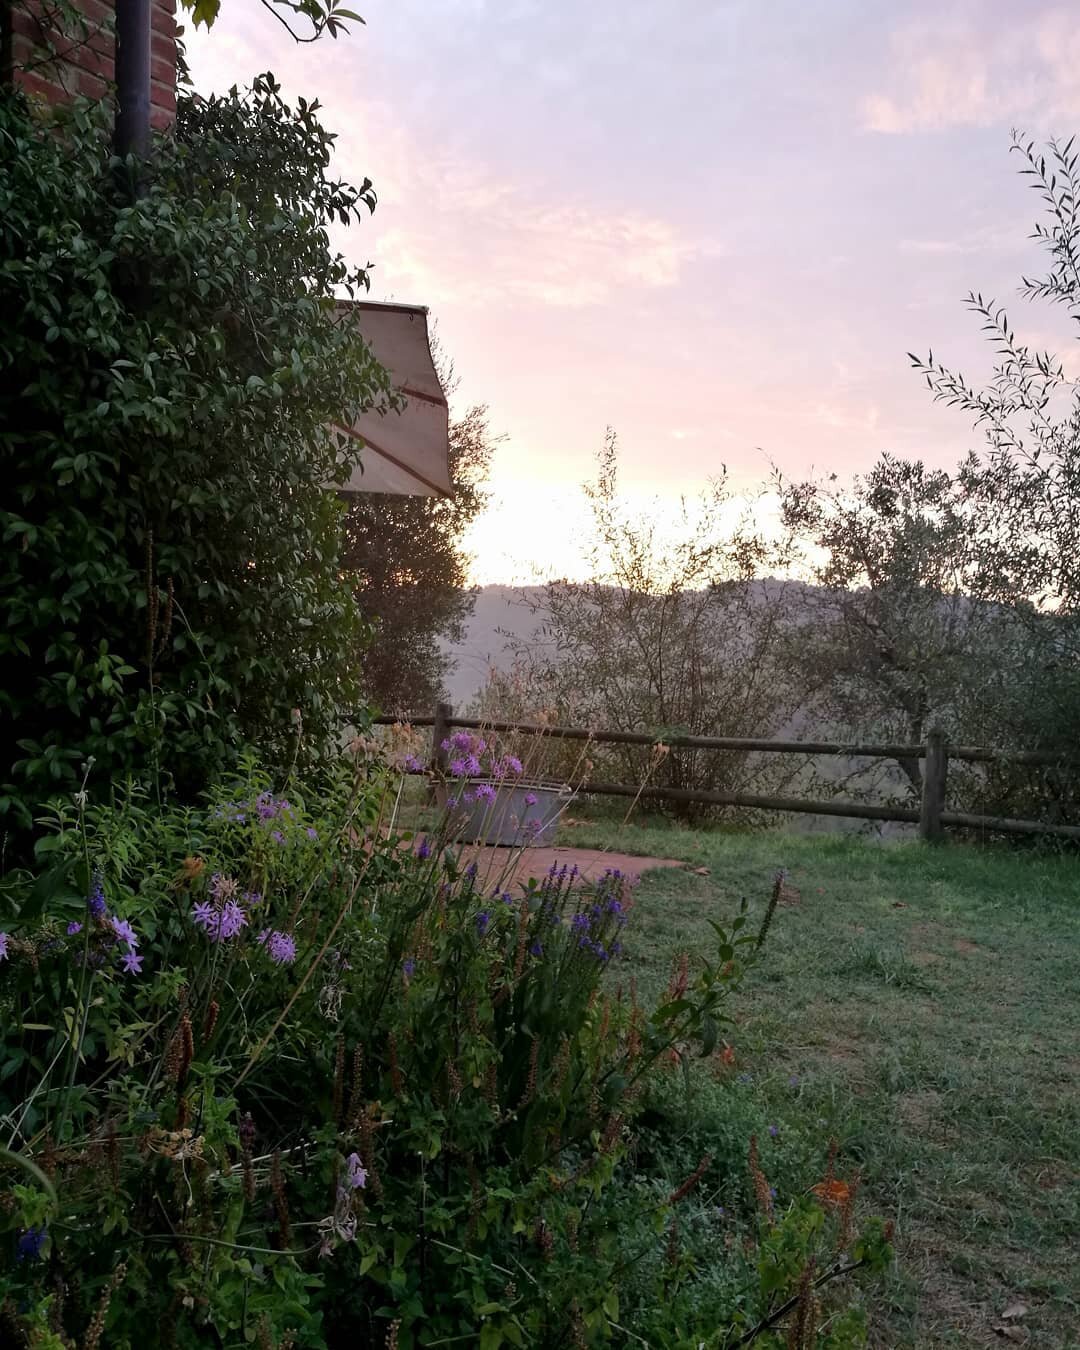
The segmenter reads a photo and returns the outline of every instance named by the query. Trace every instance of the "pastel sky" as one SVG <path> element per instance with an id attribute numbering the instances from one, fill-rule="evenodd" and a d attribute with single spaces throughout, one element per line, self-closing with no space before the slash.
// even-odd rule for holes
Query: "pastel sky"
<path id="1" fill-rule="evenodd" d="M 1007 303 L 1022 337 L 1061 350 L 1071 338 L 1061 318 L 1015 300 L 1019 275 L 1040 265 L 1029 235 L 1038 207 L 1009 152 L 1010 127 L 1043 139 L 1080 129 L 1080 8 L 1068 0 L 530 0 L 354 0 L 367 23 L 338 40 L 297 47 L 256 0 L 225 0 L 213 31 L 187 35 L 195 88 L 208 93 L 272 68 L 288 94 L 320 97 L 326 125 L 339 133 L 337 170 L 356 181 L 371 176 L 380 197 L 374 218 L 341 238 L 353 262 L 374 262 L 372 297 L 427 304 L 461 379 L 458 403 L 487 402 L 494 428 L 506 435 L 492 471 L 493 504 L 471 536 L 477 581 L 519 581 L 580 570 L 578 542 L 587 524 L 577 489 L 609 424 L 620 434 L 624 486 L 635 503 L 672 502 L 726 465 L 737 485 L 754 484 L 774 461 L 785 473 L 862 471 L 884 450 L 948 465 L 977 440 L 960 416 L 930 402 L 904 353 L 932 349 L 974 379 L 986 375 L 991 357 L 961 300 L 973 288 Z"/>

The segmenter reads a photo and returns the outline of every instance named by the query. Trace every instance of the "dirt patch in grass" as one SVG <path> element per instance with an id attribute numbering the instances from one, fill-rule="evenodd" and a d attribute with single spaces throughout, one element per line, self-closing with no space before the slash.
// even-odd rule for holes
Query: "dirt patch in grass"
<path id="1" fill-rule="evenodd" d="M 614 868 L 635 879 L 651 869 L 682 868 L 686 865 L 678 860 L 610 851 L 558 846 L 529 848 L 520 851 L 510 848 L 486 846 L 465 848 L 465 856 L 477 862 L 480 875 L 504 876 L 513 861 L 511 876 L 515 882 L 524 882 L 530 879 L 542 879 L 553 868 L 578 869 L 578 876 L 584 881 L 598 878 L 609 868 Z M 514 852 L 520 854 L 514 862 Z"/>
<path id="2" fill-rule="evenodd" d="M 998 953 L 969 939 L 963 938 L 955 938 L 952 943 L 953 950 L 962 955 L 979 955 L 987 959 L 998 960 Z"/>

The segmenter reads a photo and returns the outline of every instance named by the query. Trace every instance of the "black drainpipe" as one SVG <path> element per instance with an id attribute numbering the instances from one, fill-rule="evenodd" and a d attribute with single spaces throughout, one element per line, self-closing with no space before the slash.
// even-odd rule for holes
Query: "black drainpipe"
<path id="1" fill-rule="evenodd" d="M 132 154 L 139 160 L 146 159 L 150 147 L 151 0 L 116 0 L 115 39 L 115 73 L 118 103 L 114 134 L 115 153 L 121 160 Z M 137 181 L 134 185 L 135 196 L 140 195 Z"/>

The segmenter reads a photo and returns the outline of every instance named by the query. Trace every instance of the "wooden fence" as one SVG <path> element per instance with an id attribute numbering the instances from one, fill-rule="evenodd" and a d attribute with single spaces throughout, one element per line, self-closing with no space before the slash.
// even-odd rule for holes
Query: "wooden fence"
<path id="1" fill-rule="evenodd" d="M 591 730 L 580 728 L 456 717 L 450 704 L 439 703 L 433 715 L 408 718 L 409 725 L 432 729 L 431 767 L 437 773 L 446 773 L 449 756 L 440 747 L 455 728 L 606 744 L 653 746 L 661 742 L 670 749 L 793 754 L 873 759 L 915 759 L 923 761 L 921 801 L 918 808 L 892 804 L 877 805 L 847 800 L 817 800 L 736 792 L 703 791 L 589 781 L 581 790 L 584 794 L 678 803 L 724 806 L 894 822 L 917 825 L 920 837 L 933 843 L 942 839 L 948 827 L 1012 834 L 1040 834 L 1080 840 L 1080 826 L 971 814 L 946 809 L 949 762 L 1004 762 L 1037 766 L 1062 766 L 1063 756 L 1037 751 L 1004 751 L 949 744 L 941 731 L 931 731 L 922 745 L 895 745 L 697 736 L 658 737 L 648 733 Z M 375 719 L 378 724 L 391 725 L 404 719 L 383 716 Z"/>

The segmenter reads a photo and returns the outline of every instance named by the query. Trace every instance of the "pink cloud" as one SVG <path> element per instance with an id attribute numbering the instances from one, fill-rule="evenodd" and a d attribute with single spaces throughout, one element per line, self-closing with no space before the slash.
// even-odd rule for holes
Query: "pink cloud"
<path id="1" fill-rule="evenodd" d="M 890 135 L 1037 120 L 1049 130 L 1047 119 L 1066 122 L 1080 114 L 1080 94 L 1075 73 L 1080 61 L 1080 36 L 1074 7 L 1058 4 L 1003 7 L 968 3 L 958 8 L 908 17 L 893 29 L 889 41 L 889 60 L 879 79 L 881 87 L 865 93 L 860 101 L 861 122 L 865 130 Z"/>

